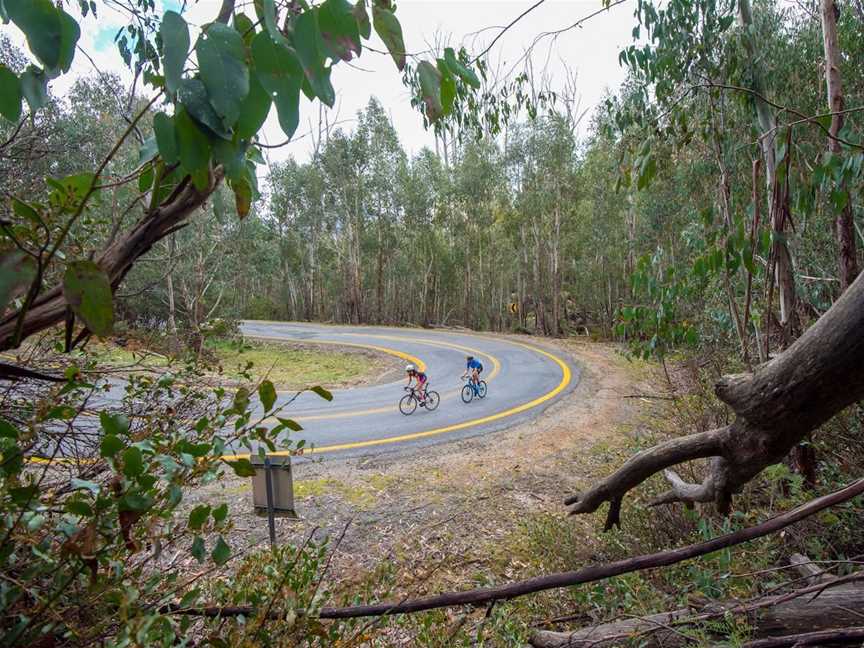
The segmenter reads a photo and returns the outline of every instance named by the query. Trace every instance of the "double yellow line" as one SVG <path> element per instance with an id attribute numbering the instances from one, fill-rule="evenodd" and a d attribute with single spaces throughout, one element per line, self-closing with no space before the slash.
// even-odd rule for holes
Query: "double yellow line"
<path id="1" fill-rule="evenodd" d="M 315 447 L 305 450 L 304 454 L 318 454 L 370 447 L 426 438 L 472 427 L 504 419 L 532 409 L 554 398 L 566 389 L 572 379 L 572 373 L 568 365 L 557 356 L 543 349 L 516 341 L 504 339 L 503 342 L 523 348 L 551 359 L 561 369 L 562 375 L 560 382 L 554 389 L 530 401 L 494 414 L 424 431 L 376 439 Z M 458 350 L 489 358 L 493 366 L 488 378 L 490 382 L 500 371 L 501 366 L 498 359 L 487 353 L 452 343 L 421 338 L 374 335 L 368 335 L 375 338 L 414 342 Z M 371 349 L 398 357 L 414 364 L 423 371 L 427 366 L 421 359 L 401 351 L 381 346 L 332 340 L 309 340 L 308 344 L 330 344 Z M 393 411 L 395 407 L 389 406 L 359 411 L 301 417 L 296 417 L 297 421 L 352 417 Z M 225 460 L 249 458 L 249 452 L 221 456 Z M 286 341 L 286 337 L 254 335 L 248 337 Z M 50 462 L 50 460 L 31 456 L 28 461 L 35 463 Z M 277 451 L 271 455 L 282 456 L 293 454 L 289 451 Z"/>
<path id="2" fill-rule="evenodd" d="M 486 381 L 492 381 L 501 370 L 500 360 L 490 354 L 471 348 L 446 342 L 395 336 L 375 335 L 364 335 L 364 337 L 403 342 L 413 342 L 441 348 L 456 350 L 488 358 L 492 369 Z M 397 410 L 396 404 L 368 409 L 319 414 L 315 413 L 293 417 L 294 421 L 301 422 L 357 417 L 392 412 Z M 427 367 L 423 361 L 416 357 L 394 349 L 380 346 L 330 340 L 320 343 L 366 348 L 372 349 L 408 360 L 416 365 L 421 371 L 425 371 Z M 278 336 L 249 336 L 254 338 L 286 341 Z M 441 400 L 449 398 L 458 394 L 458 390 L 445 393 Z M 272 417 L 261 422 L 276 424 L 276 418 Z"/>
<path id="3" fill-rule="evenodd" d="M 572 379 L 572 373 L 569 367 L 563 360 L 551 353 L 534 346 L 510 340 L 501 340 L 507 343 L 521 347 L 549 358 L 558 365 L 562 373 L 561 381 L 554 389 L 528 402 L 491 415 L 428 430 L 384 438 L 314 447 L 304 451 L 304 454 L 317 454 L 363 448 L 426 438 L 500 420 L 529 410 L 551 400 L 566 389 Z M 249 458 L 249 453 L 229 455 L 222 457 L 227 460 L 245 458 Z M 270 454 L 281 456 L 292 454 L 291 451 L 279 451 Z M 408 338 L 409 340 L 420 341 L 419 339 Z M 495 359 L 496 369 L 500 367 Z M 453 348 L 466 348 L 453 345 Z M 488 354 L 482 354 L 489 358 Z"/>

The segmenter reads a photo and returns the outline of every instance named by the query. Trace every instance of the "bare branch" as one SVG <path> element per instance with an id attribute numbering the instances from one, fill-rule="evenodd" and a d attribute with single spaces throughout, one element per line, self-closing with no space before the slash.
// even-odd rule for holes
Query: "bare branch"
<path id="1" fill-rule="evenodd" d="M 729 428 L 721 428 L 693 435 L 676 438 L 639 453 L 630 459 L 614 473 L 583 494 L 577 494 L 566 499 L 564 504 L 573 505 L 570 514 L 590 513 L 594 511 L 604 502 L 618 499 L 653 475 L 662 470 L 686 461 L 713 456 L 720 453 L 722 437 L 728 432 Z"/>
<path id="2" fill-rule="evenodd" d="M 819 646 L 829 644 L 833 645 L 843 643 L 858 643 L 864 640 L 864 626 L 848 628 L 774 637 L 744 643 L 742 648 L 779 648 L 789 646 Z"/>
<path id="3" fill-rule="evenodd" d="M 545 2 L 545 0 L 538 0 L 537 2 L 524 11 L 508 24 L 502 28 L 500 32 L 496 35 L 487 47 L 482 51 L 472 60 L 472 64 L 475 63 L 489 52 L 498 40 L 511 28 L 523 18 Z"/>
<path id="4" fill-rule="evenodd" d="M 337 608 L 322 608 L 317 616 L 326 620 L 413 613 L 439 608 L 469 605 L 484 605 L 493 601 L 508 600 L 542 591 L 598 581 L 623 574 L 668 566 L 769 535 L 833 506 L 843 503 L 864 493 L 864 479 L 860 479 L 840 490 L 815 499 L 792 510 L 769 519 L 764 522 L 706 541 L 679 548 L 634 557 L 602 565 L 592 565 L 579 570 L 549 574 L 500 586 L 448 593 L 396 603 L 385 603 Z M 210 617 L 255 616 L 255 609 L 247 606 L 222 607 L 212 606 L 184 609 L 172 604 L 160 608 L 161 613 Z"/>
<path id="5" fill-rule="evenodd" d="M 702 484 L 693 484 L 685 482 L 671 469 L 664 470 L 664 475 L 672 485 L 671 489 L 650 502 L 649 506 L 655 506 L 677 502 L 693 503 L 702 502 L 712 502 L 715 498 L 715 493 L 714 482 L 710 475 Z"/>

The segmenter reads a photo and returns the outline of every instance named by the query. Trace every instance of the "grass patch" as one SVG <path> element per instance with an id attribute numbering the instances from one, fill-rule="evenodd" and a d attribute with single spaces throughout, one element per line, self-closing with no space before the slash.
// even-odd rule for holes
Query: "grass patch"
<path id="1" fill-rule="evenodd" d="M 298 480 L 294 482 L 294 493 L 296 499 L 305 499 L 311 497 L 319 497 L 327 494 L 336 495 L 358 509 L 368 509 L 377 502 L 377 494 L 362 486 L 352 485 L 330 478 L 320 478 L 307 480 Z"/>
<path id="2" fill-rule="evenodd" d="M 288 344 L 222 339 L 213 339 L 206 342 L 206 360 L 223 377 L 233 381 L 243 381 L 243 372 L 247 370 L 255 380 L 266 376 L 278 386 L 289 389 L 320 385 L 326 387 L 337 387 L 355 384 L 387 370 L 389 366 L 386 360 L 371 352 Z M 88 350 L 101 366 L 164 369 L 184 363 L 183 358 L 172 358 L 152 351 L 132 340 L 125 347 L 109 342 L 90 343 Z"/>
<path id="3" fill-rule="evenodd" d="M 223 375 L 231 379 L 241 379 L 241 374 L 251 362 L 251 375 L 261 377 L 267 375 L 270 380 L 281 386 L 300 388 L 310 385 L 337 386 L 360 380 L 378 370 L 381 364 L 372 354 L 332 350 L 253 341 L 238 342 L 225 340 L 215 340 L 207 342 L 207 348 L 216 358 L 216 362 L 223 368 Z"/>
<path id="4" fill-rule="evenodd" d="M 93 341 L 86 347 L 90 354 L 96 358 L 99 363 L 113 367 L 140 366 L 152 368 L 167 368 L 172 364 L 172 358 L 147 350 L 139 345 L 120 346 L 114 343 Z"/>

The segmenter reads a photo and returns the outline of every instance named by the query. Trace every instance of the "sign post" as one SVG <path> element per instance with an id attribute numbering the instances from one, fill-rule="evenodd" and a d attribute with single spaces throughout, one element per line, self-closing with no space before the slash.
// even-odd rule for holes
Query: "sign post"
<path id="1" fill-rule="evenodd" d="M 252 478 L 253 484 L 253 504 L 256 514 L 267 517 L 269 536 L 271 545 L 275 545 L 276 538 L 275 527 L 275 517 L 298 518 L 294 506 L 293 481 L 291 462 L 291 456 L 265 455 L 263 458 L 253 453 L 250 457 L 250 461 L 255 469 L 255 474 Z"/>

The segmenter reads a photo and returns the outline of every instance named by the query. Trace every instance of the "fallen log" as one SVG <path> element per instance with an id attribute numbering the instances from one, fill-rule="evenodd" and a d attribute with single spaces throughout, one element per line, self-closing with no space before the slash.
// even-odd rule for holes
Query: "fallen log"
<path id="1" fill-rule="evenodd" d="M 864 610 L 864 571 L 847 576 L 815 584 L 787 593 L 763 598 L 748 604 L 733 603 L 713 604 L 697 611 L 687 608 L 641 617 L 629 618 L 569 632 L 536 631 L 529 642 L 536 648 L 602 648 L 625 645 L 632 640 L 638 640 L 638 645 L 672 647 L 693 643 L 699 625 L 715 619 L 738 616 L 746 619 L 756 638 L 776 637 L 780 635 L 794 635 L 806 632 L 834 630 L 860 625 L 864 619 L 860 610 Z"/>
<path id="2" fill-rule="evenodd" d="M 784 648 L 784 647 L 837 645 L 845 643 L 858 643 L 864 641 L 864 626 L 832 630 L 828 630 L 759 640 L 743 644 L 742 648 Z"/>

